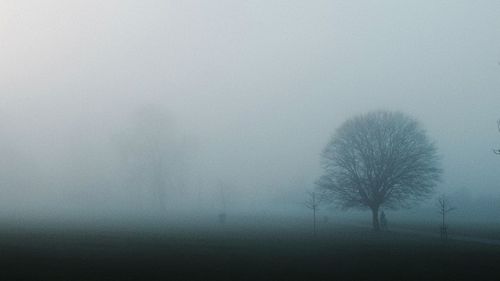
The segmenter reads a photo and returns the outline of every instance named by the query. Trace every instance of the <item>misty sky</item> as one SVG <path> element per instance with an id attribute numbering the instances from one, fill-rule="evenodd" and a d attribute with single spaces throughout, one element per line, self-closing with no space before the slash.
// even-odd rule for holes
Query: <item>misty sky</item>
<path id="1" fill-rule="evenodd" d="M 104 205 L 115 199 L 120 187 L 105 184 L 121 175 L 112 168 L 117 160 L 111 157 L 115 140 L 131 127 L 134 112 L 150 106 L 166 110 L 176 145 L 188 151 L 190 191 L 200 197 L 212 192 L 220 180 L 231 186 L 228 196 L 247 198 L 256 209 L 260 202 L 293 201 L 313 186 L 320 172 L 319 155 L 334 130 L 346 119 L 360 113 L 382 109 L 403 111 L 418 118 L 436 143 L 443 158 L 444 182 L 437 188 L 451 191 L 465 188 L 474 194 L 500 196 L 500 157 L 493 154 L 492 149 L 500 146 L 500 134 L 495 126 L 500 113 L 500 1 L 494 1 L 171 1 L 4 1 L 0 2 L 0 140 L 3 193 L 19 209 L 36 203 L 41 206 L 80 201 L 81 196 L 92 197 L 95 203 Z M 97 175 L 103 176 L 101 180 L 88 180 Z"/>

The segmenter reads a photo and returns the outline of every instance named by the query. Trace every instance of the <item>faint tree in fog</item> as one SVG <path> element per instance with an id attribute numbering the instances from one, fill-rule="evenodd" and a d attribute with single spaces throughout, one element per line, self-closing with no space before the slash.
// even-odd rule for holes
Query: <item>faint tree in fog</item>
<path id="1" fill-rule="evenodd" d="M 226 212 L 227 204 L 226 192 L 227 186 L 223 181 L 219 180 L 219 193 L 221 205 L 222 208 L 218 215 L 219 222 L 223 224 L 226 222 L 227 214 Z"/>
<path id="2" fill-rule="evenodd" d="M 317 232 L 316 221 L 316 213 L 319 209 L 321 202 L 322 197 L 318 194 L 315 192 L 308 192 L 308 198 L 304 203 L 305 207 L 313 211 L 313 232 L 315 236 Z"/>
<path id="3" fill-rule="evenodd" d="M 128 130 L 119 136 L 122 159 L 126 167 L 128 176 L 128 181 L 126 184 L 132 188 L 133 200 L 141 204 L 141 208 L 150 208 L 162 211 L 166 207 L 167 193 L 182 187 L 183 183 L 181 179 L 182 170 L 183 150 L 177 139 L 169 116 L 161 107 L 153 106 L 149 106 L 135 112 L 130 121 Z"/>
<path id="4" fill-rule="evenodd" d="M 500 149 L 494 149 L 494 153 L 500 155 Z M 497 126 L 500 133 L 500 118 L 497 122 Z"/>
<path id="5" fill-rule="evenodd" d="M 361 115 L 345 121 L 342 126 L 338 128 L 322 153 L 322 165 L 324 173 L 317 182 L 320 189 L 324 191 L 333 202 L 343 209 L 354 208 L 371 209 L 373 229 L 380 230 L 378 211 L 381 206 L 391 209 L 411 206 L 411 203 L 428 197 L 432 192 L 434 187 L 440 178 L 441 171 L 435 145 L 427 139 L 426 133 L 416 120 L 400 112 L 392 112 L 378 111 Z"/>
<path id="6" fill-rule="evenodd" d="M 438 197 L 437 202 L 438 212 L 441 216 L 442 220 L 442 225 L 441 223 L 440 231 L 441 239 L 446 240 L 447 238 L 448 231 L 447 226 L 445 222 L 445 218 L 446 214 L 456 209 L 456 208 L 451 206 L 448 197 L 443 194 Z"/>

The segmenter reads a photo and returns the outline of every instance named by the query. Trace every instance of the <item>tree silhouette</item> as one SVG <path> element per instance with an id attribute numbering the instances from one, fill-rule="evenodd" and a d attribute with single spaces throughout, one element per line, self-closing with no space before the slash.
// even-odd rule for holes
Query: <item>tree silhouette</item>
<path id="1" fill-rule="evenodd" d="M 444 195 L 440 195 L 437 200 L 438 213 L 442 216 L 442 223 L 440 229 L 440 231 L 441 239 L 446 240 L 448 236 L 447 226 L 445 222 L 445 218 L 446 214 L 456 209 L 456 208 L 451 206 L 449 202 L 449 199 Z"/>
<path id="2" fill-rule="evenodd" d="M 380 230 L 378 213 L 381 206 L 391 209 L 411 206 L 411 203 L 428 197 L 439 180 L 441 171 L 435 145 L 429 141 L 424 131 L 416 120 L 399 112 L 378 111 L 361 115 L 345 121 L 342 126 L 338 128 L 322 153 L 322 164 L 324 172 L 317 183 L 332 201 L 344 209 L 353 208 L 370 209 L 372 213 L 373 230 Z"/>
<path id="3" fill-rule="evenodd" d="M 317 194 L 316 192 L 308 192 L 308 198 L 304 203 L 305 207 L 313 211 L 313 233 L 315 236 L 317 232 L 316 221 L 316 213 L 318 210 L 321 203 L 321 201 L 322 197 Z"/>

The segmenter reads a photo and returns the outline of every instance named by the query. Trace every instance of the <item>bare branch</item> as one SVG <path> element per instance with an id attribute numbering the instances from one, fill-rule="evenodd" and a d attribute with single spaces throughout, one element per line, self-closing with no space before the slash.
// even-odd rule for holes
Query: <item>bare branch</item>
<path id="1" fill-rule="evenodd" d="M 450 205 L 449 199 L 448 199 L 446 195 L 442 195 L 437 199 L 438 207 L 438 213 L 442 215 L 444 214 L 445 215 L 450 212 L 456 210 L 456 208 Z"/>
<path id="2" fill-rule="evenodd" d="M 307 191 L 308 197 L 308 198 L 304 203 L 305 207 L 309 209 L 316 210 L 318 209 L 323 199 L 320 194 L 316 194 L 318 193 L 312 191 L 308 192 Z"/>

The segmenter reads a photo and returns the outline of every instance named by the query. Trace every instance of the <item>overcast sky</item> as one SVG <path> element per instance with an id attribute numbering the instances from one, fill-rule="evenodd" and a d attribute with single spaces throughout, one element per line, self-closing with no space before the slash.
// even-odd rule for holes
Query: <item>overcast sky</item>
<path id="1" fill-rule="evenodd" d="M 62 173 L 73 160 L 67 153 L 85 147 L 83 154 L 99 155 L 112 136 L 128 125 L 129 116 L 139 108 L 153 104 L 167 110 L 177 135 L 193 145 L 192 169 L 203 185 L 221 179 L 233 186 L 237 193 L 256 200 L 285 198 L 287 193 L 298 194 L 311 187 L 320 173 L 319 155 L 334 130 L 346 119 L 363 112 L 382 109 L 403 111 L 417 118 L 428 131 L 429 137 L 436 142 L 443 158 L 444 182 L 438 187 L 444 190 L 468 188 L 475 194 L 493 194 L 500 197 L 500 157 L 493 154 L 492 149 L 500 146 L 500 135 L 495 125 L 500 116 L 500 1 L 191 1 L 12 1 L 0 1 L 0 123 L 3 151 L 19 150 L 17 165 L 11 165 L 11 158 L 3 156 L 2 165 L 10 169 L 7 173 L 24 179 L 27 173 L 45 175 L 45 184 L 37 185 L 38 179 L 24 184 L 38 187 L 30 189 L 29 196 L 50 205 L 48 198 L 66 199 L 67 189 L 89 189 L 83 185 L 53 184 L 59 180 L 49 175 Z M 112 164 L 103 160 L 105 167 Z"/>

